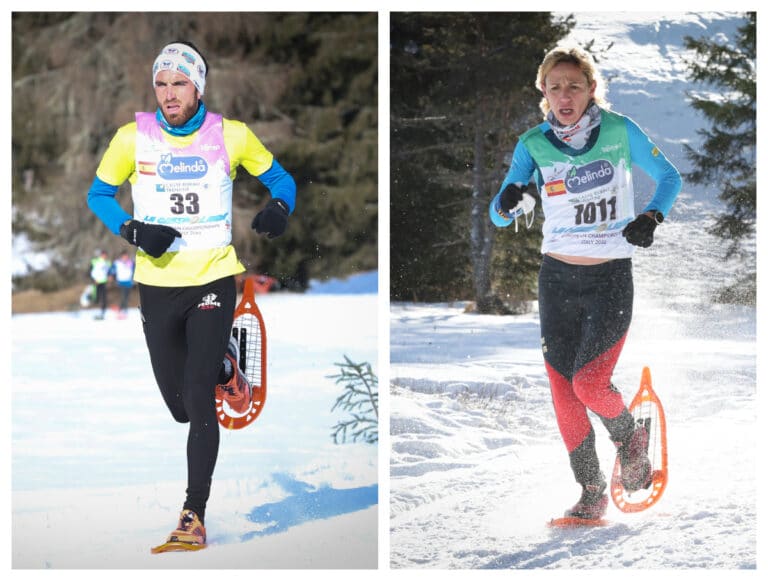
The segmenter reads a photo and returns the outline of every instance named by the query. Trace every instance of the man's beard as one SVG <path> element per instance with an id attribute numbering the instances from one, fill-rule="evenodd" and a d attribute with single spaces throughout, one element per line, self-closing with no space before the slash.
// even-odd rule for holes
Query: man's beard
<path id="1" fill-rule="evenodd" d="M 176 113 L 171 116 L 169 116 L 163 107 L 163 114 L 169 125 L 176 127 L 184 125 L 187 121 L 193 117 L 197 111 L 198 107 L 198 103 L 196 101 L 193 105 L 186 106 L 180 103 L 181 107 Z"/>

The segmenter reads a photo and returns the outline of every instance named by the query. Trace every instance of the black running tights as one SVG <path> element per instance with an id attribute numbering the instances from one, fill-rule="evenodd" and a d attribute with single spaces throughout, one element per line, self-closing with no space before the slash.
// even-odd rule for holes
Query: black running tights
<path id="1" fill-rule="evenodd" d="M 214 390 L 231 331 L 236 295 L 234 277 L 226 277 L 201 286 L 191 287 L 161 287 L 139 284 L 140 306 L 145 337 L 155 378 L 163 398 L 174 419 L 181 423 L 189 423 L 187 446 L 188 482 L 187 495 L 183 508 L 193 510 L 203 520 L 219 446 L 219 428 L 216 416 Z"/>

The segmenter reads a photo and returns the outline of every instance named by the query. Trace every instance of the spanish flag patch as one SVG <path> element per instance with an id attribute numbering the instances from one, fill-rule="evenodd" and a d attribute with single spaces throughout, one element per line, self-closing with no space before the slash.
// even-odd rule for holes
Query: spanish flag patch
<path id="1" fill-rule="evenodd" d="M 566 189 L 565 184 L 563 179 L 551 182 L 545 183 L 545 190 L 548 196 L 554 196 L 561 195 L 566 193 Z"/>
<path id="2" fill-rule="evenodd" d="M 152 162 L 147 162 L 137 161 L 137 170 L 139 174 L 146 175 L 156 175 L 156 164 Z"/>

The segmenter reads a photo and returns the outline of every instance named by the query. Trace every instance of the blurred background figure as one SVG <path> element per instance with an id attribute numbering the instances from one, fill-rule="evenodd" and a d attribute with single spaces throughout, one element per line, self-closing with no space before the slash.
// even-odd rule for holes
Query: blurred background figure
<path id="1" fill-rule="evenodd" d="M 120 301 L 119 305 L 118 318 L 125 318 L 127 314 L 133 283 L 134 261 L 128 251 L 123 251 L 113 263 L 110 272 L 116 283 L 120 293 Z"/>
<path id="2" fill-rule="evenodd" d="M 100 312 L 94 318 L 100 320 L 104 319 L 106 309 L 107 299 L 106 293 L 111 265 L 111 261 L 107 258 L 107 252 L 102 250 L 97 250 L 91 260 L 89 274 L 92 281 L 96 288 L 96 304 L 100 307 Z"/>

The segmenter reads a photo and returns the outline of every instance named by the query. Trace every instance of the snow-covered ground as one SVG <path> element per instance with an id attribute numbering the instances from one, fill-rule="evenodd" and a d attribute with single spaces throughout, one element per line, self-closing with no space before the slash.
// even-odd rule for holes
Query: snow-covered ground
<path id="1" fill-rule="evenodd" d="M 369 361 L 378 373 L 378 315 L 375 272 L 346 281 L 356 294 L 343 293 L 342 281 L 314 285 L 309 294 L 273 293 L 256 297 L 268 331 L 268 398 L 263 412 L 255 423 L 240 431 L 221 430 L 221 445 L 206 519 L 210 548 L 196 553 L 151 555 L 148 549 L 161 542 L 176 523 L 186 487 L 185 447 L 187 426 L 175 423 L 166 409 L 153 378 L 137 311 L 122 321 L 110 313 L 105 321 L 95 321 L 91 311 L 13 316 L 10 321 L 12 422 L 11 447 L 11 562 L 13 569 L 254 568 L 287 569 L 376 569 L 378 562 L 378 446 L 352 443 L 333 445 L 330 429 L 345 413 L 330 411 L 342 388 L 332 379 L 345 355 L 356 362 Z"/>
<path id="2" fill-rule="evenodd" d="M 642 366 L 650 366 L 655 387 L 667 412 L 670 466 L 670 482 L 660 502 L 645 512 L 626 515 L 611 505 L 606 528 L 563 531 L 546 528 L 546 522 L 574 503 L 579 496 L 556 425 L 540 348 L 537 313 L 508 317 L 465 314 L 462 304 L 395 304 L 391 305 L 390 364 L 390 564 L 392 568 L 531 569 L 754 569 L 757 565 L 757 474 L 761 451 L 761 432 L 757 424 L 756 309 L 710 303 L 710 293 L 739 272 L 742 265 L 723 262 L 721 243 L 704 232 L 716 207 L 715 192 L 685 186 L 670 219 L 657 230 L 656 244 L 635 254 L 635 305 L 632 329 L 613 379 L 629 401 L 639 385 Z M 575 37 L 583 41 L 596 37 L 599 46 L 616 43 L 601 62 L 605 76 L 611 79 L 609 97 L 615 110 L 629 115 L 644 127 L 682 170 L 688 168 L 680 144 L 695 141 L 698 121 L 685 104 L 684 69 L 680 66 L 683 34 L 732 36 L 737 24 L 723 15 L 577 14 Z M 615 452 L 602 425 L 595 423 L 603 469 L 609 472 Z"/>

